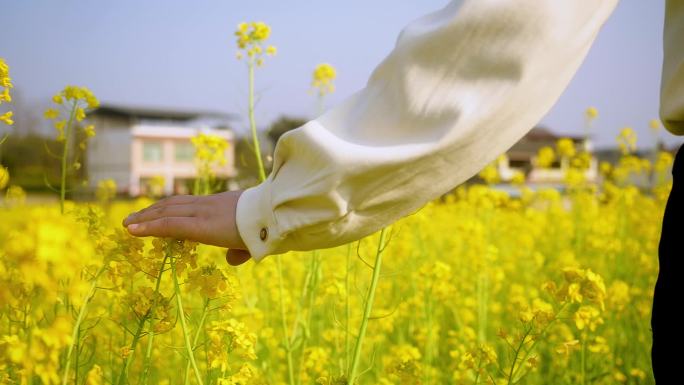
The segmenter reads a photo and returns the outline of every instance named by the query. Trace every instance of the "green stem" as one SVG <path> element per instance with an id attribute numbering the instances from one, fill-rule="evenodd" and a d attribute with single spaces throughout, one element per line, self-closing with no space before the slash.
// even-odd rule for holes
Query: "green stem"
<path id="1" fill-rule="evenodd" d="M 197 345 L 201 331 L 203 330 L 204 323 L 206 319 L 208 307 L 209 307 L 210 299 L 206 298 L 205 302 L 200 320 L 197 330 L 193 339 L 193 351 L 197 346 Z M 188 361 L 186 365 L 185 377 L 184 384 L 187 385 L 189 382 L 190 361 Z"/>
<path id="2" fill-rule="evenodd" d="M 345 300 L 346 320 L 345 327 L 346 331 L 345 336 L 345 370 L 348 371 L 350 363 L 350 319 L 351 315 L 350 296 L 350 281 L 351 259 L 351 252 L 352 248 L 349 242 L 347 252 L 347 267 L 345 281 L 345 293 L 346 297 Z"/>
<path id="3" fill-rule="evenodd" d="M 317 100 L 318 100 L 318 107 L 317 105 L 318 110 L 318 114 L 319 116 L 323 114 L 324 110 L 324 94 L 323 94 L 319 92 Z"/>
<path id="4" fill-rule="evenodd" d="M 547 330 L 557 321 L 560 314 L 564 311 L 567 304 L 563 304 L 560 308 L 556 314 L 556 317 L 544 326 L 544 327 L 539 334 L 540 336 L 546 333 Z M 531 353 L 537 345 L 542 339 L 540 338 L 535 338 L 530 348 L 526 350 L 525 354 L 520 362 L 525 362 Z M 512 374 L 513 378 L 522 378 L 522 375 L 518 376 L 518 371 L 522 369 L 523 366 L 519 366 Z M 518 381 L 517 380 L 512 382 L 514 383 Z M 509 384 L 511 380 L 509 377 Z"/>
<path id="5" fill-rule="evenodd" d="M 69 144 L 70 142 L 71 130 L 77 107 L 77 103 L 78 102 L 74 101 L 66 127 L 64 135 L 65 136 L 64 141 L 63 151 L 61 161 L 61 175 L 60 198 L 60 209 L 62 214 L 64 214 L 64 207 L 66 192 L 66 185 L 67 165 Z"/>
<path id="6" fill-rule="evenodd" d="M 149 325 L 147 350 L 144 358 L 143 365 L 142 377 L 140 381 L 141 384 L 146 385 L 147 383 L 149 372 L 151 365 L 151 358 L 153 346 L 154 332 L 153 326 L 154 322 L 154 316 L 158 302 L 159 293 L 161 280 L 168 257 L 168 255 L 165 255 L 160 268 L 156 281 L 153 302 L 150 311 L 151 317 L 149 317 Z"/>
<path id="7" fill-rule="evenodd" d="M 518 356 L 526 341 L 527 337 L 532 329 L 531 325 L 525 332 L 518 346 L 515 350 L 513 359 L 509 373 L 508 378 L 507 384 L 509 385 L 514 383 L 513 380 L 515 374 L 517 373 L 516 364 L 518 360 Z"/>
<path id="8" fill-rule="evenodd" d="M 427 312 L 427 328 L 425 350 L 426 363 L 425 378 L 424 380 L 426 385 L 429 385 L 431 380 L 430 377 L 430 368 L 432 361 L 432 333 L 433 325 L 432 314 L 433 310 L 432 307 L 431 292 L 426 300 L 427 304 L 426 308 Z"/>
<path id="9" fill-rule="evenodd" d="M 300 354 L 298 377 L 298 384 L 301 384 L 302 369 L 305 351 L 308 345 L 308 341 L 311 333 L 311 328 L 313 317 L 313 310 L 320 266 L 320 259 L 319 261 L 317 250 L 312 251 L 309 280 L 307 283 L 308 305 L 308 310 L 306 328 L 303 338 Z"/>
<path id="10" fill-rule="evenodd" d="M 263 182 L 266 178 L 263 162 L 262 160 L 260 146 L 257 131 L 254 113 L 254 64 L 252 59 L 248 64 L 249 72 L 249 118 L 256 160 L 257 160 L 259 176 L 260 182 Z"/>
<path id="11" fill-rule="evenodd" d="M 476 373 L 475 380 L 475 385 L 477 385 L 479 384 L 479 380 L 481 368 L 482 359 L 482 355 L 480 355 L 480 359 L 479 357 Z"/>
<path id="12" fill-rule="evenodd" d="M 198 175 L 195 179 L 193 183 L 193 194 L 196 195 L 201 195 L 200 192 L 200 187 L 201 183 L 200 181 L 202 177 Z"/>
<path id="13" fill-rule="evenodd" d="M 478 301 L 478 339 L 479 343 L 486 343 L 487 339 L 487 333 L 486 335 L 487 325 L 487 304 L 488 278 L 485 272 L 481 272 L 478 277 L 477 285 Z"/>
<path id="14" fill-rule="evenodd" d="M 117 384 L 121 385 L 125 384 L 127 376 L 129 366 L 140 338 L 146 322 L 151 313 L 148 311 L 140 320 L 135 334 L 130 346 L 129 350 L 128 355 L 124 358 L 123 363 L 118 379 Z"/>
<path id="15" fill-rule="evenodd" d="M 363 316 L 355 346 L 352 364 L 347 377 L 348 383 L 354 385 L 360 362 L 361 351 L 372 309 L 376 289 L 380 274 L 382 259 L 385 247 L 386 228 L 383 228 L 381 232 L 376 255 L 376 259 L 372 274 L 371 283 L 369 287 Z"/>
<path id="16" fill-rule="evenodd" d="M 176 299 L 178 310 L 178 315 L 183 333 L 184 341 L 189 360 L 192 365 L 196 380 L 199 385 L 203 385 L 203 383 L 194 355 L 188 331 L 188 328 L 185 319 L 185 314 L 182 303 L 180 287 L 176 271 L 176 264 L 175 259 L 171 259 L 171 266 Z"/>
<path id="17" fill-rule="evenodd" d="M 289 385 L 295 385 L 294 374 L 294 368 L 292 358 L 292 350 L 288 334 L 284 298 L 283 280 L 282 269 L 281 256 L 277 255 L 276 259 L 277 263 L 279 286 L 281 320 L 284 337 L 285 347 L 287 355 Z"/>
<path id="18" fill-rule="evenodd" d="M 92 280 L 90 288 L 79 311 L 72 333 L 72 340 L 67 351 L 66 358 L 62 380 L 62 385 L 66 385 L 67 384 L 69 368 L 70 368 L 73 350 L 79 336 L 80 327 L 85 315 L 87 306 L 97 290 L 97 282 L 99 277 L 106 269 L 106 264 L 104 264 L 98 271 Z"/>
<path id="19" fill-rule="evenodd" d="M 74 370 L 74 375 L 75 381 L 77 384 L 79 373 L 78 374 L 79 369 L 79 357 L 81 353 L 81 346 L 79 342 L 81 333 L 80 328 L 78 330 L 78 334 L 75 341 L 76 341 L 75 345 Z"/>
<path id="20" fill-rule="evenodd" d="M 585 333 L 582 333 L 581 352 L 581 384 L 584 385 L 586 384 L 586 338 Z"/>

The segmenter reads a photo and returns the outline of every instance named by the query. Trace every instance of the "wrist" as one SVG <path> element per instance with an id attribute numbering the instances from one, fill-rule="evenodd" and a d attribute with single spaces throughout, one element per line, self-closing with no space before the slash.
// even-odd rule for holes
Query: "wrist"
<path id="1" fill-rule="evenodd" d="M 250 187 L 244 190 L 237 199 L 235 213 L 235 224 L 237 228 L 237 233 L 254 260 L 258 262 L 266 256 L 277 253 L 276 249 L 280 246 L 281 236 L 278 227 L 276 223 L 271 200 L 271 182 L 268 178 L 258 185 Z"/>

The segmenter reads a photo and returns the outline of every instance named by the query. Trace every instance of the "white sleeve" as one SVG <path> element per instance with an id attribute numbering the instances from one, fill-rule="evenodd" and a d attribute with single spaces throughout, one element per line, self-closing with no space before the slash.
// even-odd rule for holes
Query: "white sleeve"
<path id="1" fill-rule="evenodd" d="M 664 50 L 661 85 L 660 104 L 660 117 L 665 127 L 674 135 L 684 135 L 684 0 L 667 0 L 666 7 L 663 40 L 663 46 Z"/>
<path id="2" fill-rule="evenodd" d="M 412 22 L 403 28 L 392 51 L 373 71 L 365 87 L 319 117 L 281 136 L 275 148 L 273 169 L 265 181 L 244 191 L 237 202 L 236 219 L 238 231 L 254 260 L 258 261 L 268 255 L 338 246 L 371 234 L 414 212 L 468 179 L 510 147 L 532 128 L 554 104 L 583 61 L 598 32 L 617 4 L 617 0 L 467 0 L 450 2 L 445 7 Z"/>

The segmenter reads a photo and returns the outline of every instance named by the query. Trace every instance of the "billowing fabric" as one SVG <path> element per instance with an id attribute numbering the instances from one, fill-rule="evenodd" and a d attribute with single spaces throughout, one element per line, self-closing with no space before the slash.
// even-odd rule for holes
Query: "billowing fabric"
<path id="1" fill-rule="evenodd" d="M 275 148 L 273 169 L 265 181 L 244 191 L 237 204 L 236 219 L 238 230 L 252 257 L 257 262 L 268 255 L 338 246 L 367 236 L 414 212 L 467 180 L 524 136 L 553 106 L 583 61 L 603 24 L 614 10 L 618 0 L 467 0 L 449 2 L 445 7 L 413 21 L 402 29 L 391 52 L 373 71 L 365 87 L 322 115 L 281 136 Z M 668 3 L 662 110 L 662 119 L 671 133 L 684 133 L 684 68 L 683 0 L 673 0 Z"/>

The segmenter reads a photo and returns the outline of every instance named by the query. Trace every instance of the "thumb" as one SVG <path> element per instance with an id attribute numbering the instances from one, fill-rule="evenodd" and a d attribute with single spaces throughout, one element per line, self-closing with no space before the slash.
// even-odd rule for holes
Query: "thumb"
<path id="1" fill-rule="evenodd" d="M 228 249 L 226 253 L 226 261 L 232 266 L 237 266 L 242 264 L 249 260 L 251 256 L 247 250 L 237 249 Z"/>

